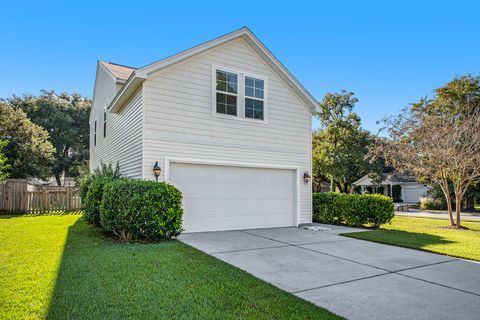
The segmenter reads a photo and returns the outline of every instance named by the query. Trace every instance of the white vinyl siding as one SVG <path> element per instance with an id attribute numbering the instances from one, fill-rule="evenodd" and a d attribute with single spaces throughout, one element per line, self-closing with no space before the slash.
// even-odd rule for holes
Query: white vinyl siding
<path id="1" fill-rule="evenodd" d="M 158 160 L 164 174 L 165 157 L 193 158 L 291 166 L 300 167 L 300 172 L 311 171 L 311 113 L 305 105 L 275 73 L 239 38 L 153 74 L 145 81 L 143 89 L 145 114 L 145 137 L 143 170 L 145 179 L 154 179 L 151 167 Z M 259 74 L 268 79 L 268 122 L 255 119 L 242 119 L 250 121 L 238 121 L 238 117 L 216 117 L 212 115 L 215 88 L 211 88 L 215 81 L 212 69 L 216 66 L 224 66 L 232 70 L 241 70 L 247 76 Z M 305 184 L 302 178 L 298 178 L 300 223 L 311 222 L 311 183 Z M 239 81 L 239 89 L 244 90 L 244 83 Z"/>
<path id="2" fill-rule="evenodd" d="M 122 86 L 115 84 L 115 80 L 99 65 L 97 72 L 97 76 L 90 120 L 93 127 L 96 120 L 97 128 L 96 146 L 93 146 L 93 140 L 91 143 L 90 167 L 92 171 L 100 166 L 100 163 L 111 164 L 114 166 L 118 163 L 120 167 L 120 172 L 123 176 L 137 178 L 142 178 L 143 138 L 143 133 L 142 126 L 143 122 L 142 91 L 140 90 L 130 99 L 125 108 L 119 113 L 107 113 L 105 119 L 105 109 Z M 106 122 L 108 118 L 108 132 L 104 138 L 103 133 L 106 128 Z"/>

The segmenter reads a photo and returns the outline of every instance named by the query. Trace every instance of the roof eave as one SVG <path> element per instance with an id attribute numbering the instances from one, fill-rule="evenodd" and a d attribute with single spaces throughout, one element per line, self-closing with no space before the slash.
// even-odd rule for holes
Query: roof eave
<path id="1" fill-rule="evenodd" d="M 264 53 L 267 58 L 271 60 L 278 69 L 285 77 L 289 85 L 294 87 L 297 94 L 301 96 L 303 102 L 307 104 L 312 113 L 320 112 L 321 108 L 319 103 L 300 83 L 280 62 L 266 46 L 246 27 L 243 28 L 196 46 L 174 55 L 148 65 L 135 71 L 136 76 L 146 79 L 151 74 L 163 68 L 184 60 L 190 57 L 227 42 L 237 38 L 241 38 L 247 36 L 249 40 Z"/>
<path id="2" fill-rule="evenodd" d="M 108 111 L 112 113 L 120 113 L 126 103 L 138 89 L 142 84 L 145 80 L 145 78 L 138 76 L 135 71 L 124 83 L 122 87 L 115 96 L 112 101 L 107 108 Z"/>

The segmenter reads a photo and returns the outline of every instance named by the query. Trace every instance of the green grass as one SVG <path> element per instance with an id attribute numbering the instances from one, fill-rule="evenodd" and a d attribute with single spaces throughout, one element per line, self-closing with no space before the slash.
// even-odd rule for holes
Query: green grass
<path id="1" fill-rule="evenodd" d="M 80 215 L 52 215 L 48 216 L 0 216 L 0 319 L 207 319 L 340 319 L 333 314 L 262 281 L 236 268 L 177 241 L 152 244 L 120 244 L 102 235 L 94 228 L 85 224 Z"/>
<path id="2" fill-rule="evenodd" d="M 459 230 L 443 228 L 449 226 L 449 221 L 445 220 L 422 218 L 416 218 L 396 216 L 393 220 L 391 224 L 383 225 L 380 229 L 368 232 L 349 233 L 344 235 L 351 237 L 388 244 L 417 249 L 473 260 L 480 261 L 480 223 L 468 222 L 464 222 L 463 226 L 467 227 L 471 230 Z"/>

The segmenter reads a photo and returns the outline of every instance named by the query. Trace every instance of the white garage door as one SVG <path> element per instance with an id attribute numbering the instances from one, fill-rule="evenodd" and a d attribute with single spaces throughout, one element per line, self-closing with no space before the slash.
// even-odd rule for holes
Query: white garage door
<path id="1" fill-rule="evenodd" d="M 184 216 L 183 227 L 187 232 L 230 230 L 269 227 L 294 226 L 294 170 L 256 168 L 195 164 L 170 163 L 170 183 L 179 188 L 183 195 Z"/>
<path id="2" fill-rule="evenodd" d="M 428 195 L 427 194 L 427 188 L 411 188 L 403 187 L 402 190 L 403 196 L 402 200 L 406 203 L 416 203 L 420 201 L 420 197 Z"/>

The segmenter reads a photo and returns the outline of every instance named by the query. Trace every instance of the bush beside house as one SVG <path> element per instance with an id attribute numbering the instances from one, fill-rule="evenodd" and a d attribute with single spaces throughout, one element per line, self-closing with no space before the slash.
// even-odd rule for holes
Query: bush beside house
<path id="1" fill-rule="evenodd" d="M 390 222 L 394 215 L 394 207 L 392 199 L 386 196 L 377 194 L 348 194 L 328 192 L 326 193 L 317 193 L 313 194 L 313 221 L 318 223 L 339 224 L 344 224 L 350 226 L 358 227 L 364 225 L 370 225 L 374 227 L 378 227 L 382 224 Z"/>
<path id="2" fill-rule="evenodd" d="M 101 169 L 96 171 L 81 183 L 81 195 L 84 208 L 84 216 L 87 223 L 97 226 L 115 235 L 124 241 L 138 240 L 157 241 L 170 238 L 179 235 L 181 231 L 183 211 L 181 204 L 182 195 L 180 191 L 170 184 L 149 181 L 137 180 L 126 178 L 120 178 L 118 167 L 114 170 L 109 166 L 102 165 Z"/>
<path id="3" fill-rule="evenodd" d="M 118 179 L 105 185 L 100 210 L 100 224 L 103 229 L 113 233 L 119 237 L 124 241 L 137 240 L 148 240 L 152 241 L 166 239 L 179 235 L 181 231 L 182 217 L 183 211 L 181 205 L 182 196 L 180 191 L 171 185 L 161 182 L 126 179 Z"/>

